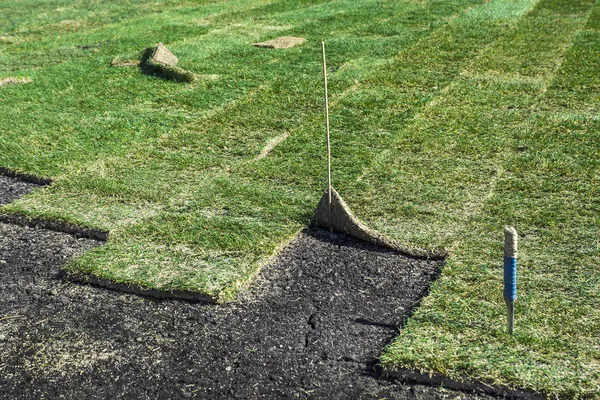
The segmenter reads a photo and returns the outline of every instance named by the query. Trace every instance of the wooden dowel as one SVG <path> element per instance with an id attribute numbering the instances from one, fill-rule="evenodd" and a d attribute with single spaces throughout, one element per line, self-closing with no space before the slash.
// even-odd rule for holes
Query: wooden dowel
<path id="1" fill-rule="evenodd" d="M 322 42 L 322 53 L 323 71 L 324 87 L 325 109 L 326 124 L 327 146 L 327 155 L 328 177 L 328 186 L 329 226 L 330 232 L 333 232 L 332 219 L 332 205 L 332 187 L 331 164 L 331 146 L 330 141 L 329 118 L 328 103 L 327 80 L 326 60 L 325 51 L 325 44 L 326 43 Z"/>

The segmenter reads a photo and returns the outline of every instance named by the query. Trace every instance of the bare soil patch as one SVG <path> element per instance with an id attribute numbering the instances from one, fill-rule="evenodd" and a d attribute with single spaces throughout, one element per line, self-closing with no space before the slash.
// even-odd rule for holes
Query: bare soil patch
<path id="1" fill-rule="evenodd" d="M 18 84 L 24 84 L 32 82 L 33 81 L 29 78 L 19 78 L 9 77 L 0 80 L 0 87 L 3 86 Z"/>
<path id="2" fill-rule="evenodd" d="M 111 61 L 111 66 L 114 67 L 136 67 L 140 65 L 140 62 L 137 60 L 127 60 L 129 59 L 124 60 L 119 58 L 116 58 Z"/>
<path id="3" fill-rule="evenodd" d="M 397 332 L 440 271 L 441 261 L 419 260 L 338 234 L 316 229 L 306 230 L 282 252 L 275 263 L 264 269 L 250 291 L 236 304 L 212 305 L 172 300 L 156 300 L 66 281 L 58 268 L 70 258 L 99 245 L 96 241 L 42 229 L 0 223 L 0 370 L 0 397 L 16 399 L 57 398 L 231 398 L 348 398 L 437 399 L 479 397 L 428 386 L 403 384 L 381 378 L 376 358 Z M 9 182 L 14 194 L 3 195 L 4 202 L 27 189 Z M 0 184 L 0 193 L 7 192 L 6 185 L 6 178 Z"/>
<path id="4" fill-rule="evenodd" d="M 11 177 L 4 175 L 0 172 L 0 206 L 8 203 L 21 197 L 30 192 L 37 187 L 41 186 L 40 185 Z"/>
<path id="5" fill-rule="evenodd" d="M 0 35 L 0 43 L 7 44 L 17 44 L 23 41 L 22 40 L 20 37 L 10 36 Z"/>
<path id="6" fill-rule="evenodd" d="M 294 37 L 279 37 L 265 42 L 253 43 L 252 45 L 256 47 L 266 48 L 281 49 L 285 49 L 293 47 L 302 44 L 306 42 L 306 38 Z"/>

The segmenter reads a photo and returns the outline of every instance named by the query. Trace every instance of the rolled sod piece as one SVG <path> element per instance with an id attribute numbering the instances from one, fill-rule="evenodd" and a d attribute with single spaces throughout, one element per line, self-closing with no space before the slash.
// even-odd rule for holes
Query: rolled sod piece
<path id="1" fill-rule="evenodd" d="M 387 237 L 365 225 L 364 223 L 354 216 L 348 206 L 334 188 L 332 188 L 331 205 L 331 219 L 329 213 L 329 198 L 328 191 L 326 190 L 319 203 L 311 222 L 312 225 L 324 228 L 330 228 L 330 221 L 331 227 L 334 231 L 344 233 L 355 238 L 377 245 L 383 246 L 410 256 L 435 260 L 443 259 L 447 257 L 447 252 L 442 250 L 426 250 L 405 246 L 392 239 Z"/>
<path id="2" fill-rule="evenodd" d="M 160 42 L 155 48 L 148 48 L 143 51 L 140 63 L 141 70 L 146 74 L 160 77 L 180 82 L 192 82 L 196 79 L 196 75 L 193 73 L 180 68 L 176 66 L 178 59 Z"/>

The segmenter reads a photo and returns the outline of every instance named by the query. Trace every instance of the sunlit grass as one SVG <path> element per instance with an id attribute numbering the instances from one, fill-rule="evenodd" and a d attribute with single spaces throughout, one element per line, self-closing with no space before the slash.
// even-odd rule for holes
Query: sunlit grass
<path id="1" fill-rule="evenodd" d="M 2 211 L 63 220 L 110 231 L 109 242 L 68 265 L 70 271 L 154 289 L 198 291 L 220 300 L 233 300 L 277 250 L 307 224 L 325 185 L 320 40 L 328 42 L 334 185 L 361 219 L 393 238 L 418 247 L 445 247 L 451 254 L 442 275 L 415 314 L 381 358 L 385 368 L 405 367 L 570 397 L 600 394 L 600 298 L 599 179 L 600 31 L 598 7 L 589 0 L 326 1 L 124 2 L 28 1 L 28 7 L 0 1 L 0 77 L 31 77 L 33 83 L 0 87 L 0 166 L 53 179 L 54 184 L 4 207 Z M 160 40 L 180 58 L 180 66 L 201 77 L 190 85 L 142 75 L 138 68 L 110 68 L 113 58 L 131 59 Z M 512 338 L 505 333 L 502 287 L 502 227 L 512 223 L 521 234 L 516 334 Z M 250 43 L 285 35 L 307 37 L 308 43 L 285 51 L 254 48 Z"/>

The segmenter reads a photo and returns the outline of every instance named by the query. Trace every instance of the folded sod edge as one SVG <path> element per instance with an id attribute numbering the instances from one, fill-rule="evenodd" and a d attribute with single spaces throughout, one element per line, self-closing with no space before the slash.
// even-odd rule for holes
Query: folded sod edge
<path id="1" fill-rule="evenodd" d="M 353 214 L 348 206 L 336 190 L 332 187 L 331 192 L 331 206 L 329 203 L 329 195 L 327 189 L 322 196 L 311 221 L 311 225 L 326 228 L 330 228 L 334 231 L 344 233 L 360 240 L 380 246 L 386 247 L 412 257 L 440 260 L 447 257 L 447 252 L 443 250 L 427 250 L 406 246 L 370 228 L 357 218 Z"/>
<path id="2" fill-rule="evenodd" d="M 154 57 L 155 53 L 160 47 L 162 44 L 157 45 L 159 46 L 146 48 L 141 54 L 140 69 L 146 74 L 172 80 L 179 82 L 192 82 L 196 80 L 196 75 L 193 73 L 173 65 L 169 65 L 156 61 Z"/>

